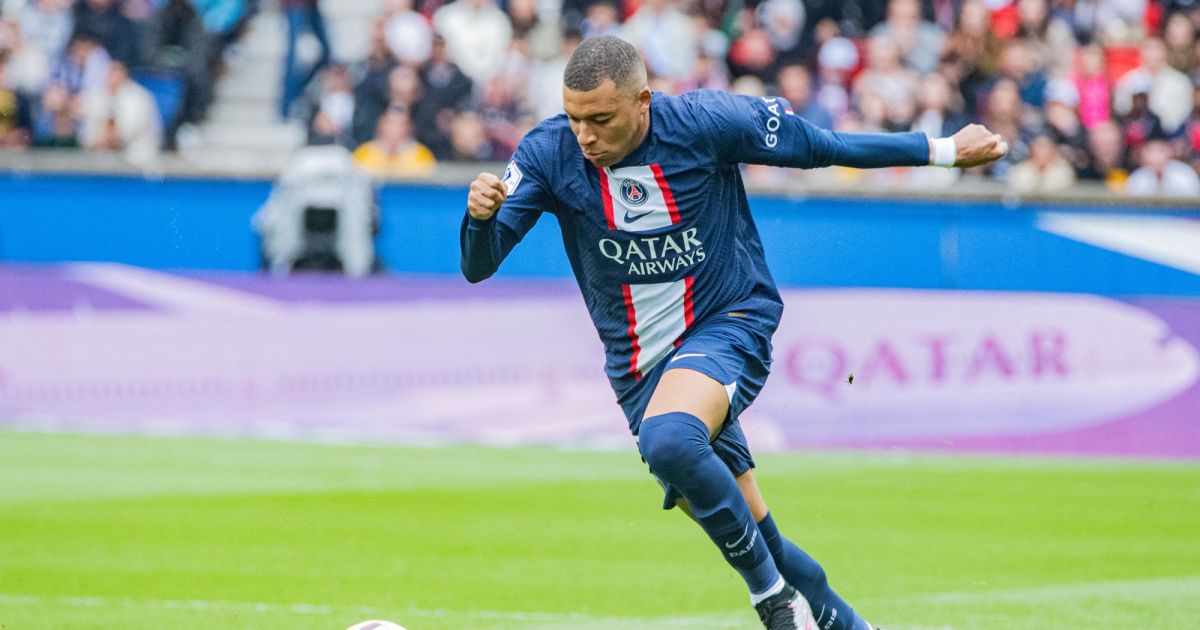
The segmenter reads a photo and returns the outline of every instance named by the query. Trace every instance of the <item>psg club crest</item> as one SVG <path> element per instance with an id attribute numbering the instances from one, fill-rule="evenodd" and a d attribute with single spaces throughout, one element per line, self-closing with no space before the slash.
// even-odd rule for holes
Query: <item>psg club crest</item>
<path id="1" fill-rule="evenodd" d="M 620 193 L 624 202 L 630 206 L 635 207 L 643 205 L 648 200 L 649 196 L 642 184 L 635 180 L 629 179 L 624 179 L 620 186 Z"/>

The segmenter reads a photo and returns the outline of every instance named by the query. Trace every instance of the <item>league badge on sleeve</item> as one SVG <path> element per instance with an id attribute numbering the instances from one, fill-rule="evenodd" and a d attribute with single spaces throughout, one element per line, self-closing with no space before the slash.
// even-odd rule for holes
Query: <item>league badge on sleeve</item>
<path id="1" fill-rule="evenodd" d="M 504 173 L 502 180 L 506 187 L 506 196 L 510 196 L 514 193 L 522 179 L 523 175 L 521 171 L 514 160 L 509 162 Z"/>

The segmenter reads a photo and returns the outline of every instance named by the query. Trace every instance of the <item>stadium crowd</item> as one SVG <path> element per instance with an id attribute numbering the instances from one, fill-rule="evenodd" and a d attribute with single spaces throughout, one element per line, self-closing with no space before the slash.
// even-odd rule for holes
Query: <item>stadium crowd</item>
<path id="1" fill-rule="evenodd" d="M 0 147 L 78 147 L 100 151 L 121 151 L 135 165 L 150 162 L 163 148 L 171 148 L 177 126 L 201 120 L 213 99 L 213 87 L 225 47 L 234 41 L 254 9 L 254 0 L 0 0 Z"/>
<path id="2" fill-rule="evenodd" d="M 358 60 L 333 60 L 316 0 L 279 0 L 291 25 L 282 114 L 306 124 L 310 144 L 344 144 L 361 164 L 377 174 L 427 173 L 438 161 L 503 161 L 532 124 L 561 110 L 561 73 L 574 46 L 585 37 L 616 33 L 643 51 L 655 90 L 674 93 L 711 87 L 752 95 L 781 94 L 805 119 L 825 128 L 854 131 L 924 130 L 934 136 L 949 135 L 968 122 L 981 122 L 1010 141 L 1010 157 L 976 173 L 925 169 L 869 172 L 835 169 L 799 174 L 768 168 L 749 168 L 748 178 L 766 181 L 802 177 L 926 188 L 952 185 L 962 176 L 998 178 L 1020 193 L 1061 191 L 1081 180 L 1095 180 L 1131 194 L 1200 195 L 1200 0 L 549 0 L 385 0 L 369 34 L 369 54 Z M 202 118 L 223 44 L 230 42 L 253 7 L 236 0 L 2 0 L 6 18 L 0 33 L 0 144 L 131 149 L 135 135 L 113 114 L 115 102 L 140 100 L 126 70 L 132 63 L 173 69 L 188 77 L 183 121 Z M 317 35 L 322 51 L 312 68 L 295 70 L 294 50 L 306 31 Z M 95 70 L 97 57 L 113 60 L 103 77 Z M 30 63 L 29 48 L 43 61 Z"/>

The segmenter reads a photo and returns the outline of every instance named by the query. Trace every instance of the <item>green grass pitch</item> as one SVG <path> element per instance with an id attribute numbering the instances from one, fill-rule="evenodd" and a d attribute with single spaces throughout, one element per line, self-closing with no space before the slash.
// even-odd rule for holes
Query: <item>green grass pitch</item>
<path id="1" fill-rule="evenodd" d="M 411 629 L 756 628 L 744 587 L 699 530 L 678 513 L 659 511 L 660 492 L 634 454 L 541 449 L 354 447 L 260 441 L 0 433 L 0 628 L 7 630 L 81 628 L 343 629 L 355 621 L 385 617 Z M 760 485 L 785 533 L 823 562 L 836 588 L 868 618 L 890 630 L 941 629 L 1190 628 L 1200 620 L 1200 466 L 1190 463 L 797 452 L 759 456 Z"/>

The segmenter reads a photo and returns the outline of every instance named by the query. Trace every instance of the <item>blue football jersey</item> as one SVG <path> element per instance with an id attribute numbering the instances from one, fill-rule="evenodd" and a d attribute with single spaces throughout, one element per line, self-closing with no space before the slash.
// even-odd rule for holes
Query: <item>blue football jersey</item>
<path id="1" fill-rule="evenodd" d="M 931 148 L 925 133 L 851 134 L 822 130 L 795 116 L 786 100 L 773 97 L 757 98 L 701 89 L 678 97 L 657 93 L 651 96 L 649 135 L 630 155 L 611 167 L 599 168 L 585 159 L 564 113 L 542 122 L 523 138 L 503 177 L 509 195 L 497 214 L 485 222 L 466 216 L 461 227 L 462 271 L 474 283 L 492 275 L 505 257 L 545 212 L 557 218 L 566 253 L 606 352 L 606 372 L 618 393 L 630 387 L 675 347 L 693 327 L 712 316 L 733 312 L 773 333 L 782 313 L 783 303 L 765 262 L 761 241 L 752 218 L 738 164 L 751 163 L 803 168 L 843 165 L 863 168 L 929 165 Z"/>

